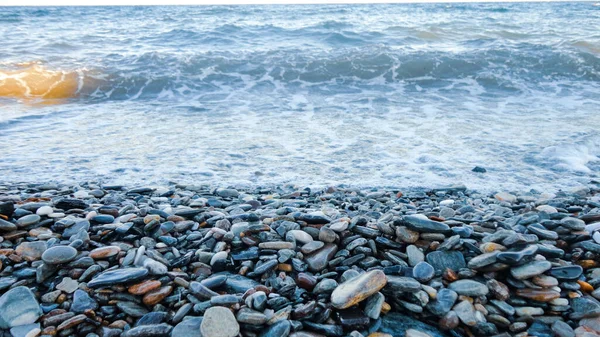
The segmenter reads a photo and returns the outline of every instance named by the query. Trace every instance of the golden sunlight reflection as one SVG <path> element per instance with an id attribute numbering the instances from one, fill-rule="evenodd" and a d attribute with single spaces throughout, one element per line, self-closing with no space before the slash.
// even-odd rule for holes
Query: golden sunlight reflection
<path id="1" fill-rule="evenodd" d="M 82 82 L 82 77 L 80 73 L 76 71 L 51 70 L 41 65 L 35 64 L 23 64 L 18 68 L 10 70 L 4 70 L 0 69 L 0 97 L 5 97 L 21 99 L 63 100 L 77 96 Z"/>

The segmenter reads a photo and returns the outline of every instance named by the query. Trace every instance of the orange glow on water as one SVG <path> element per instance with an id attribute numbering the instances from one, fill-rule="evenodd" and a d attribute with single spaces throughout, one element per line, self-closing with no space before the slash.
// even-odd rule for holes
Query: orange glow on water
<path id="1" fill-rule="evenodd" d="M 80 80 L 80 75 L 76 72 L 71 72 L 54 70 L 50 70 L 38 65 L 35 65 L 30 67 L 21 69 L 6 71 L 0 69 L 0 97 L 7 97 L 24 99 L 29 98 L 56 99 L 63 99 L 77 96 Z"/>

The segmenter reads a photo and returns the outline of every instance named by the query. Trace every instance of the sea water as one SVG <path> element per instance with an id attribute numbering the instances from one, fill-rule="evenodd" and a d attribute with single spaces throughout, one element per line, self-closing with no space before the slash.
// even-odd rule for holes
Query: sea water
<path id="1" fill-rule="evenodd" d="M 114 7 L 0 7 L 0 182 L 79 182 L 93 179 L 116 184 L 166 184 L 260 185 L 271 184 L 433 187 L 462 183 L 470 188 L 484 190 L 559 190 L 585 185 L 598 178 L 600 167 L 600 7 L 591 2 L 553 2 L 547 3 L 451 3 L 425 4 Z M 476 165 L 487 169 L 485 173 L 471 172 Z"/>

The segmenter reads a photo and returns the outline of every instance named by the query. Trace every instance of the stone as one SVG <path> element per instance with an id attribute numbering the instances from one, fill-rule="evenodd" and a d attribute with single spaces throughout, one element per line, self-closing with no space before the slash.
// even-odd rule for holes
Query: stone
<path id="1" fill-rule="evenodd" d="M 435 299 L 429 302 L 426 307 L 432 313 L 437 316 L 443 316 L 451 310 L 455 303 L 458 298 L 458 294 L 454 291 L 450 289 L 444 288 L 438 291 Z"/>
<path id="2" fill-rule="evenodd" d="M 107 247 L 102 247 L 94 249 L 89 253 L 89 257 L 90 257 L 96 260 L 109 258 L 116 255 L 121 251 L 120 247 L 116 246 L 105 246 Z"/>
<path id="3" fill-rule="evenodd" d="M 522 280 L 530 278 L 541 274 L 552 268 L 551 262 L 545 261 L 533 261 L 526 264 L 519 266 L 511 268 L 511 275 L 518 280 Z"/>
<path id="4" fill-rule="evenodd" d="M 272 249 L 276 250 L 285 249 L 294 249 L 294 244 L 290 242 L 284 241 L 273 241 L 269 242 L 265 242 L 259 243 L 259 248 L 264 249 Z"/>
<path id="5" fill-rule="evenodd" d="M 0 218 L 0 232 L 11 232 L 17 230 L 17 226 L 11 222 L 4 220 Z"/>
<path id="6" fill-rule="evenodd" d="M 489 290 L 486 285 L 476 281 L 467 279 L 458 280 L 449 284 L 448 288 L 454 291 L 458 294 L 461 295 L 477 297 L 478 296 L 484 296 L 488 294 Z"/>
<path id="7" fill-rule="evenodd" d="M 430 220 L 425 217 L 417 215 L 407 215 L 402 218 L 402 223 L 408 228 L 415 231 L 422 233 L 445 233 L 450 231 L 450 227 L 443 223 Z"/>
<path id="8" fill-rule="evenodd" d="M 254 325 L 262 325 L 267 321 L 267 317 L 261 312 L 247 308 L 243 308 L 238 311 L 236 317 L 237 321 L 241 323 L 249 324 Z"/>
<path id="9" fill-rule="evenodd" d="M 265 329 L 261 332 L 260 337 L 286 337 L 290 334 L 291 326 L 290 321 L 286 320 L 282 320 L 272 325 L 266 329 Z"/>
<path id="10" fill-rule="evenodd" d="M 24 242 L 19 245 L 15 250 L 15 252 L 26 260 L 30 262 L 38 260 L 42 257 L 42 254 L 46 251 L 47 247 L 47 243 L 44 241 L 37 241 L 33 242 Z"/>
<path id="11" fill-rule="evenodd" d="M 34 337 L 39 335 L 41 331 L 39 323 L 32 323 L 34 324 L 29 324 L 17 326 L 10 329 L 10 333 L 12 337 Z"/>
<path id="12" fill-rule="evenodd" d="M 524 289 L 517 289 L 516 292 L 517 295 L 522 297 L 540 302 L 548 302 L 552 300 L 560 297 L 560 293 L 552 290 L 542 289 L 534 289 L 526 288 Z"/>
<path id="13" fill-rule="evenodd" d="M 124 332 L 120 337 L 166 337 L 171 335 L 172 330 L 172 326 L 167 324 L 163 323 L 162 324 L 148 325 L 144 325 L 133 328 Z"/>
<path id="14" fill-rule="evenodd" d="M 116 304 L 119 309 L 128 315 L 134 317 L 141 317 L 148 313 L 148 310 L 143 306 L 137 303 L 128 301 L 118 301 Z"/>
<path id="15" fill-rule="evenodd" d="M 429 263 L 425 262 L 419 262 L 413 269 L 413 277 L 419 281 L 423 283 L 427 282 L 432 279 L 435 274 L 435 270 L 434 269 Z"/>
<path id="16" fill-rule="evenodd" d="M 188 317 L 175 326 L 171 332 L 171 336 L 176 337 L 202 337 L 200 330 L 201 322 L 202 324 L 203 317 Z"/>
<path id="17" fill-rule="evenodd" d="M 309 269 L 314 272 L 318 272 L 322 270 L 326 267 L 328 263 L 333 257 L 337 251 L 338 247 L 334 244 L 329 243 L 324 245 L 324 247 L 311 255 L 306 257 L 305 261 L 308 265 Z"/>
<path id="18" fill-rule="evenodd" d="M 437 272 L 442 272 L 448 268 L 452 270 L 457 271 L 461 269 L 466 267 L 466 263 L 464 257 L 462 253 L 458 251 L 433 251 L 435 252 L 428 253 L 426 257 L 427 262 L 432 265 Z"/>
<path id="19" fill-rule="evenodd" d="M 558 320 L 557 320 L 552 324 L 551 328 L 554 333 L 557 337 L 575 337 L 575 333 L 572 327 L 570 326 L 566 323 L 562 321 Z"/>
<path id="20" fill-rule="evenodd" d="M 17 226 L 21 228 L 36 224 L 37 223 L 41 220 L 40 216 L 36 214 L 31 214 L 20 218 L 17 221 Z"/>
<path id="21" fill-rule="evenodd" d="M 22 286 L 17 286 L 4 293 L 0 298 L 0 329 L 9 329 L 13 327 L 34 323 L 42 315 L 42 311 L 34 295 L 29 288 Z"/>
<path id="22" fill-rule="evenodd" d="M 77 250 L 70 246 L 53 246 L 48 249 L 43 253 L 41 257 L 44 262 L 51 265 L 63 264 L 72 261 L 77 255 Z"/>
<path id="23" fill-rule="evenodd" d="M 158 289 L 149 292 L 144 295 L 143 299 L 143 303 L 148 306 L 153 306 L 159 303 L 160 302 L 172 292 L 173 288 L 170 286 L 165 286 Z"/>
<path id="24" fill-rule="evenodd" d="M 128 288 L 128 292 L 135 295 L 143 295 L 149 292 L 157 289 L 161 287 L 161 282 L 156 280 L 146 280 L 139 283 L 135 284 L 131 286 Z"/>
<path id="25" fill-rule="evenodd" d="M 91 298 L 87 292 L 78 289 L 74 292 L 73 299 L 71 306 L 71 311 L 78 313 L 83 313 L 87 310 L 96 310 L 98 307 L 98 303 L 92 298 Z"/>
<path id="26" fill-rule="evenodd" d="M 56 284 L 56 289 L 58 289 L 70 294 L 71 293 L 76 292 L 74 291 L 78 288 L 79 284 L 76 280 L 74 280 L 69 277 L 66 277 L 62 279 L 62 280 L 57 286 Z"/>
<path id="27" fill-rule="evenodd" d="M 406 253 L 408 258 L 408 262 L 409 266 L 414 266 L 420 262 L 424 261 L 425 257 L 425 256 L 421 250 L 414 245 L 409 245 L 406 249 Z"/>
<path id="28" fill-rule="evenodd" d="M 376 293 L 386 285 L 387 281 L 386 275 L 380 270 L 372 270 L 349 280 L 339 285 L 331 294 L 331 302 L 334 307 L 338 309 L 344 309 L 361 302 L 370 296 Z"/>
<path id="29" fill-rule="evenodd" d="M 461 322 L 468 326 L 474 326 L 478 323 L 478 319 L 477 319 L 475 314 L 475 310 L 472 304 L 468 300 L 463 300 L 454 306 L 454 311 L 458 316 Z"/>
<path id="30" fill-rule="evenodd" d="M 240 328 L 233 313 L 228 308 L 222 307 L 210 307 L 204 314 L 200 329 L 201 333 L 203 337 L 234 337 L 239 334 Z"/>
<path id="31" fill-rule="evenodd" d="M 95 277 L 88 283 L 88 287 L 93 288 L 97 288 L 105 286 L 110 286 L 116 284 L 131 282 L 137 281 L 142 279 L 149 274 L 148 269 L 144 268 L 126 268 L 120 269 L 106 271 L 100 274 Z"/>
<path id="32" fill-rule="evenodd" d="M 550 270 L 549 274 L 557 279 L 562 280 L 577 280 L 581 276 L 583 272 L 583 268 L 578 265 L 571 265 L 573 266 L 555 267 Z"/>
<path id="33" fill-rule="evenodd" d="M 365 303 L 364 312 L 366 316 L 370 318 L 375 320 L 379 318 L 381 313 L 382 308 L 385 301 L 385 297 L 381 292 L 377 292 L 366 299 Z"/>

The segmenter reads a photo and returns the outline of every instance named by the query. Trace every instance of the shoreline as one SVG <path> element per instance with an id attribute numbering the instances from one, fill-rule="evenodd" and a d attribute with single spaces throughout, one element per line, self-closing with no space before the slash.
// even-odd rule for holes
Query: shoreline
<path id="1" fill-rule="evenodd" d="M 241 189 L 175 185 L 160 188 L 111 186 L 89 183 L 73 186 L 57 184 L 0 183 L 0 305 L 0 328 L 34 335 L 119 336 L 238 336 L 385 336 L 559 336 L 600 335 L 600 232 L 600 188 L 593 181 L 588 187 L 553 193 L 479 193 L 460 186 L 443 189 L 364 189 L 348 187 L 302 188 L 286 185 Z"/>

